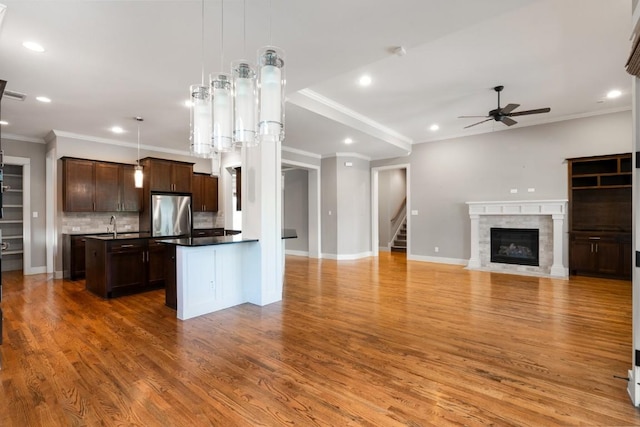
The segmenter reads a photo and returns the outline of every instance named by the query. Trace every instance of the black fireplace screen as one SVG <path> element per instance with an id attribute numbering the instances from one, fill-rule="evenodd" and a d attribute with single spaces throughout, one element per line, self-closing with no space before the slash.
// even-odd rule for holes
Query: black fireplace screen
<path id="1" fill-rule="evenodd" d="M 539 266 L 539 229 L 533 229 L 495 228 L 491 228 L 491 262 L 535 266 Z"/>

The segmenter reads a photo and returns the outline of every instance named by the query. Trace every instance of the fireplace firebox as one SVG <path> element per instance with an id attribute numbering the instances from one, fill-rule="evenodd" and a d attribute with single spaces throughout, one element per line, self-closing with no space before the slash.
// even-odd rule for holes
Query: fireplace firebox
<path id="1" fill-rule="evenodd" d="M 490 228 L 491 248 L 491 262 L 533 266 L 539 266 L 539 229 L 502 228 Z"/>

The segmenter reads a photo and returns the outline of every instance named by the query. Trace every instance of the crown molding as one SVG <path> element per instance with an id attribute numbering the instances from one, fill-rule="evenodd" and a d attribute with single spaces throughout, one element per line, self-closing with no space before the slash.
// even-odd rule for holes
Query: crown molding
<path id="1" fill-rule="evenodd" d="M 345 157 L 356 158 L 361 159 L 367 161 L 371 161 L 373 160 L 369 157 L 358 153 L 348 152 L 337 152 L 335 153 L 322 156 L 323 159 L 336 157 L 337 158 Z"/>
<path id="2" fill-rule="evenodd" d="M 314 153 L 289 147 L 283 145 L 281 148 L 282 151 L 300 155 L 312 158 L 321 159 L 322 157 L 321 155 Z"/>
<path id="3" fill-rule="evenodd" d="M 94 142 L 104 144 L 117 146 L 136 149 L 138 148 L 137 141 L 133 143 L 92 136 L 57 130 L 51 131 L 58 137 L 62 137 Z M 150 151 L 191 157 L 190 151 L 179 150 L 167 148 L 152 146 L 141 144 L 139 148 Z"/>
<path id="4" fill-rule="evenodd" d="M 631 111 L 632 107 L 625 107 L 615 108 L 593 112 L 589 112 L 559 116 L 547 119 L 540 119 L 524 124 L 520 124 L 515 127 L 506 127 L 484 131 L 480 130 L 470 133 L 460 133 L 444 137 L 428 139 L 420 142 L 416 142 L 415 144 L 421 144 L 467 137 L 480 135 L 490 133 L 521 129 L 528 127 L 554 123 L 578 119 L 593 117 L 602 115 L 613 114 L 626 111 Z"/>
<path id="5" fill-rule="evenodd" d="M 2 135 L 2 139 L 7 140 L 13 140 L 27 142 L 42 144 L 46 144 L 46 143 L 45 139 L 31 137 L 27 137 L 15 134 L 14 134 L 3 132 Z"/>

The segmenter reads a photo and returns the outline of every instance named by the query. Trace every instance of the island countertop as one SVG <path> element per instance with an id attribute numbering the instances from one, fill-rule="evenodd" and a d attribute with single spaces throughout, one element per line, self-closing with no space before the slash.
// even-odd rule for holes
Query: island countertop
<path id="1" fill-rule="evenodd" d="M 254 239 L 244 238 L 241 233 L 235 235 L 204 237 L 189 237 L 181 238 L 159 239 L 158 242 L 168 244 L 179 246 L 188 247 L 208 246 L 215 245 L 240 243 L 257 242 L 259 239 Z M 297 238 L 297 232 L 293 229 L 282 229 L 281 239 L 286 239 Z"/>

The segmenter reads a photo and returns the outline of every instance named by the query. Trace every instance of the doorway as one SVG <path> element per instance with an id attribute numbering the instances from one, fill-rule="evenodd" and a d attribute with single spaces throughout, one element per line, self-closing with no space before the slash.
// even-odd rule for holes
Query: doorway
<path id="1" fill-rule="evenodd" d="M 410 232 L 411 227 L 410 204 L 410 164 L 405 164 L 372 168 L 372 197 L 371 240 L 372 244 L 371 251 L 374 256 L 378 255 L 380 251 L 393 251 L 402 252 L 410 255 Z"/>

